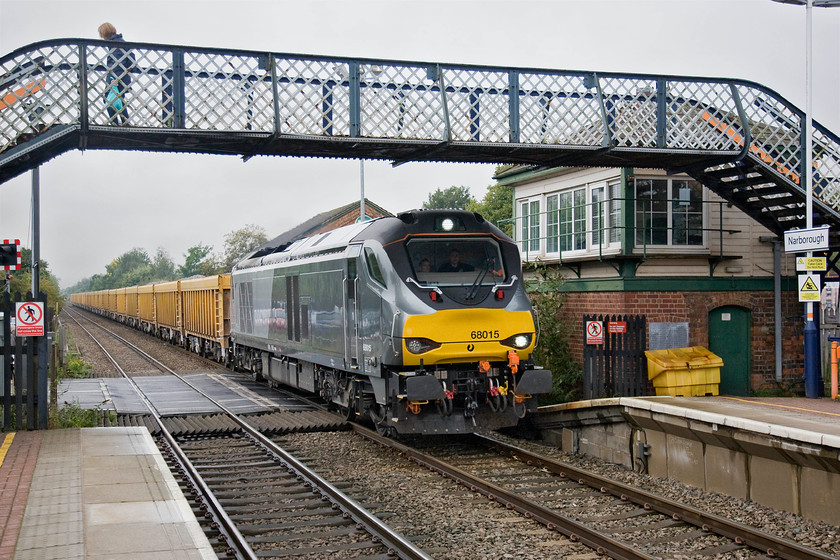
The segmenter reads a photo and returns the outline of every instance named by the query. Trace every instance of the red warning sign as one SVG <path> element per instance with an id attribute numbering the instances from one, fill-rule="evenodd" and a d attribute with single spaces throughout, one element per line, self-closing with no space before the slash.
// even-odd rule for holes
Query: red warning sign
<path id="1" fill-rule="evenodd" d="M 44 313 L 43 302 L 16 302 L 16 327 L 15 334 L 18 336 L 44 336 Z"/>
<path id="2" fill-rule="evenodd" d="M 603 344 L 603 323 L 599 321 L 586 321 L 586 344 Z"/>
<path id="3" fill-rule="evenodd" d="M 608 333 L 612 334 L 614 333 L 621 334 L 627 332 L 627 325 L 626 321 L 608 321 Z"/>

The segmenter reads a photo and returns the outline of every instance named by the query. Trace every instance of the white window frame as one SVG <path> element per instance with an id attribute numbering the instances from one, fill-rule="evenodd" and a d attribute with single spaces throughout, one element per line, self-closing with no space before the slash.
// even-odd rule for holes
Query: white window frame
<path id="1" fill-rule="evenodd" d="M 551 191 L 537 195 L 516 199 L 517 217 L 515 235 L 523 259 L 531 261 L 539 257 L 554 259 L 580 258 L 620 252 L 623 236 L 621 208 L 624 201 L 607 198 L 602 206 L 603 213 L 601 219 L 604 223 L 603 236 L 605 241 L 601 244 L 595 243 L 594 226 L 594 211 L 599 205 L 593 201 L 594 193 L 601 191 L 606 196 L 622 196 L 621 181 L 599 181 Z M 539 240 L 534 238 L 535 233 L 531 210 L 536 203 L 538 209 Z M 567 213 L 563 208 L 564 198 L 571 199 L 572 206 Z M 571 249 L 561 250 L 564 243 L 572 243 Z M 563 232 L 564 225 L 569 226 L 568 233 Z M 570 218 L 565 222 L 561 221 L 562 217 Z"/>
<path id="2" fill-rule="evenodd" d="M 633 186 L 635 195 L 634 216 L 635 226 L 634 245 L 637 250 L 648 248 L 663 249 L 684 252 L 702 252 L 708 249 L 707 223 L 709 218 L 706 206 L 706 190 L 702 184 L 690 178 L 653 176 L 634 177 Z M 654 235 L 651 236 L 651 241 L 645 242 L 646 224 L 639 224 L 639 215 L 643 208 L 647 209 L 651 206 L 644 207 L 638 190 L 640 181 L 660 181 L 666 183 L 665 211 L 659 213 L 665 215 L 666 219 L 665 243 L 653 243 Z M 701 219 L 701 242 L 697 244 L 674 243 L 675 221 L 680 200 L 679 185 L 683 183 L 694 183 L 699 185 L 701 194 L 699 202 Z M 691 214 L 697 215 L 697 211 Z"/>
<path id="3" fill-rule="evenodd" d="M 523 259 L 531 260 L 543 254 L 543 229 L 545 221 L 542 216 L 543 196 L 536 196 L 519 199 L 516 202 L 517 216 L 515 232 L 520 252 Z M 537 224 L 533 224 L 533 216 L 536 215 Z M 532 212 L 536 206 L 536 213 Z M 536 237 L 532 236 L 536 233 Z"/>

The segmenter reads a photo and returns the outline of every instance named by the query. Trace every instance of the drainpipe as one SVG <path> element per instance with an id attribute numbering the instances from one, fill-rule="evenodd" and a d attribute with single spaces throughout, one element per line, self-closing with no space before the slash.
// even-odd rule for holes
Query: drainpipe
<path id="1" fill-rule="evenodd" d="M 768 236 L 760 236 L 759 241 L 763 243 L 773 243 L 774 277 L 774 322 L 775 344 L 775 379 L 778 384 L 782 381 L 782 319 L 781 296 L 781 242 L 779 238 Z"/>

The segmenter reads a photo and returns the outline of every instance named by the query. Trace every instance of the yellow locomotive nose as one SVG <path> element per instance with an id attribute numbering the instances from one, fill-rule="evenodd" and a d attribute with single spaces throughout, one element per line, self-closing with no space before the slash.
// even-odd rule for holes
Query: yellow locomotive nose
<path id="1" fill-rule="evenodd" d="M 415 315 L 407 318 L 403 332 L 403 363 L 407 366 L 420 365 L 421 359 L 424 365 L 477 362 L 481 360 L 496 361 L 507 361 L 508 351 L 513 349 L 524 359 L 528 359 L 534 347 L 534 325 L 531 313 L 527 311 L 509 312 L 503 309 L 456 309 L 442 310 L 426 315 Z"/>

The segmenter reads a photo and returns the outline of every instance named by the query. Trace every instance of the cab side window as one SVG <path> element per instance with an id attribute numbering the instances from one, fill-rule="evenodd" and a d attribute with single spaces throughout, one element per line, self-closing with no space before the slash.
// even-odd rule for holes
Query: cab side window
<path id="1" fill-rule="evenodd" d="M 372 279 L 384 287 L 388 287 L 381 270 L 378 260 L 376 256 L 371 248 L 365 248 L 365 257 L 368 271 Z"/>

